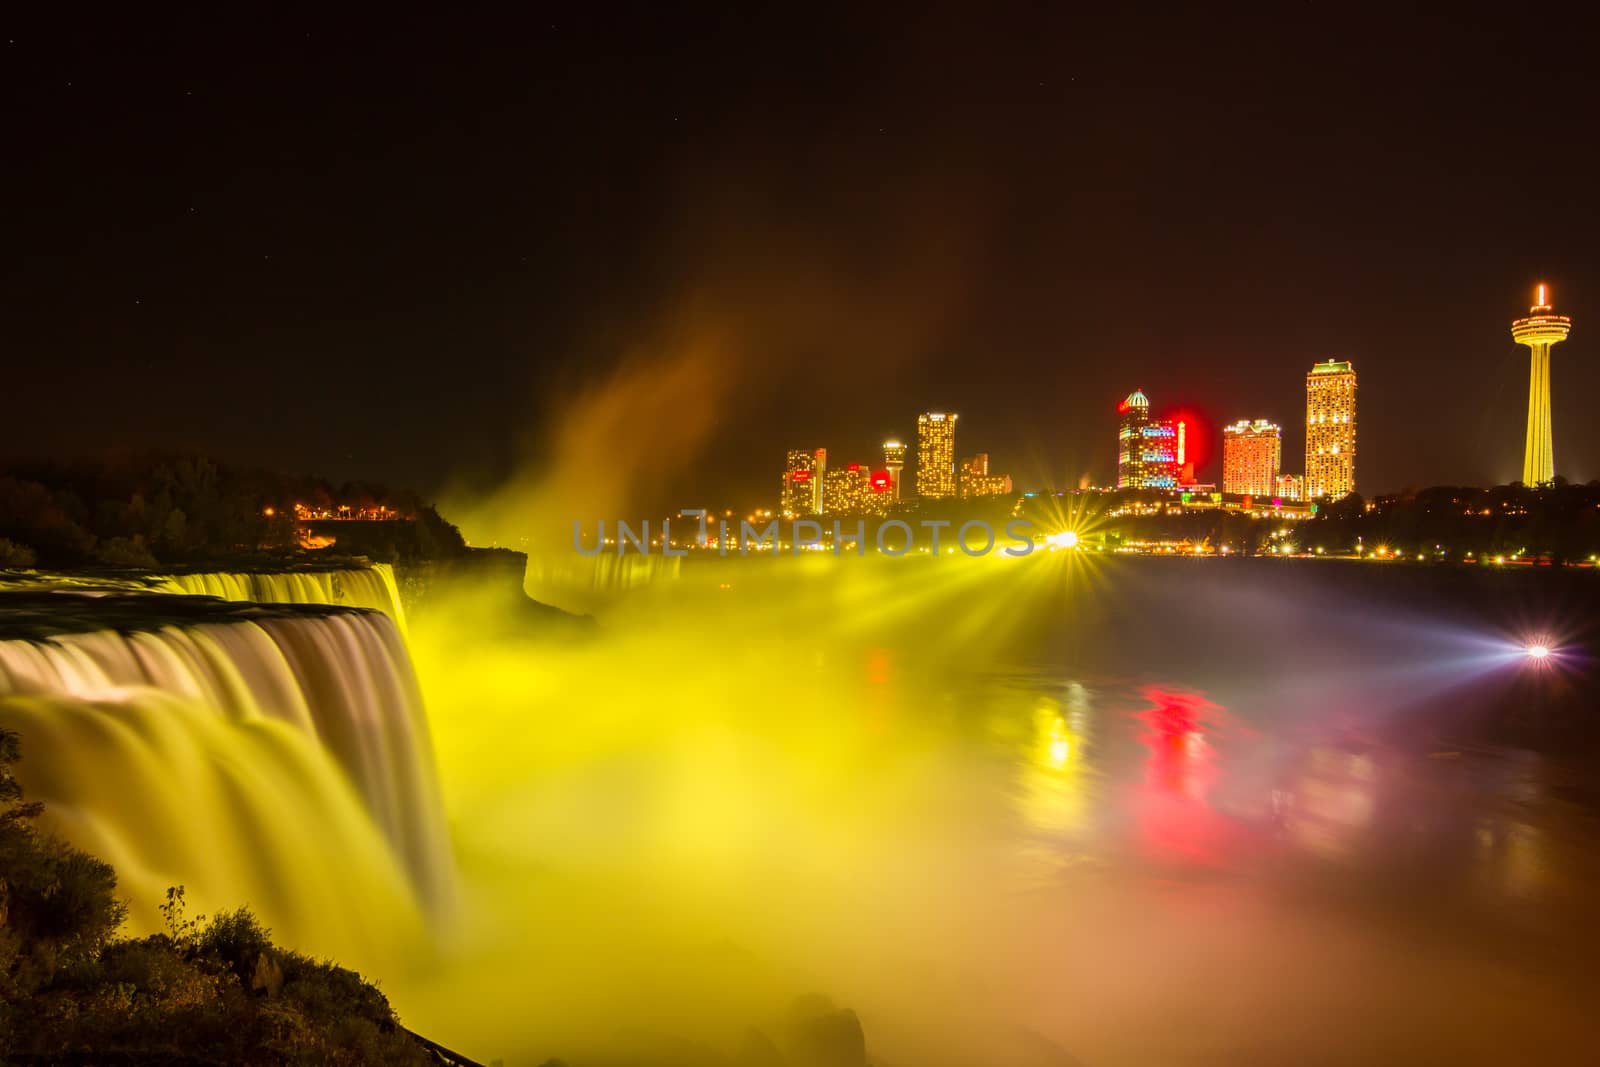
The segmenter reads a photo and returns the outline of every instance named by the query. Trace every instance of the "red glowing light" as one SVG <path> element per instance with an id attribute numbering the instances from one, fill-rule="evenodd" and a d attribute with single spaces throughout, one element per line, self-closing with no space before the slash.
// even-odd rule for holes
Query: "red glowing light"
<path id="1" fill-rule="evenodd" d="M 793 482 L 802 483 L 809 481 L 812 473 L 808 470 L 799 470 L 792 473 L 791 478 Z"/>
<path id="2" fill-rule="evenodd" d="M 1207 420 L 1193 409 L 1185 407 L 1174 411 L 1168 416 L 1178 428 L 1179 440 L 1182 447 L 1182 455 L 1178 462 L 1181 467 L 1192 463 L 1198 475 L 1208 460 L 1212 431 Z"/>
<path id="3" fill-rule="evenodd" d="M 1150 687 L 1141 692 L 1151 706 L 1134 715 L 1148 727 L 1138 739 L 1150 751 L 1145 761 L 1145 781 L 1135 794 L 1135 808 L 1147 846 L 1165 858 L 1206 865 L 1219 864 L 1234 843 L 1230 826 L 1211 805 L 1208 796 L 1222 773 L 1211 738 L 1223 724 L 1223 710 L 1202 695 Z"/>
<path id="4" fill-rule="evenodd" d="M 852 473 L 857 472 L 861 469 L 861 465 L 858 463 L 852 463 L 847 466 L 847 471 Z"/>
<path id="5" fill-rule="evenodd" d="M 892 477 L 887 471 L 879 470 L 871 473 L 870 478 L 870 486 L 873 492 L 889 492 L 892 487 Z"/>

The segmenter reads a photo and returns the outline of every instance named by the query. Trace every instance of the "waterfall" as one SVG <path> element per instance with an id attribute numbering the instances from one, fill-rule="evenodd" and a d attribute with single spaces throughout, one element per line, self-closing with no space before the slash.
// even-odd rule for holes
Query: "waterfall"
<path id="1" fill-rule="evenodd" d="M 524 584 L 526 593 L 535 599 L 576 612 L 596 611 L 626 594 L 660 581 L 676 579 L 682 574 L 683 558 L 631 553 L 625 556 L 604 553 L 593 557 L 577 557 L 553 562 L 530 557 L 526 567 Z"/>
<path id="2" fill-rule="evenodd" d="M 167 884 L 185 883 L 191 899 L 214 909 L 250 902 L 274 926 L 301 945 L 345 949 L 352 938 L 382 945 L 398 930 L 447 914 L 453 906 L 453 870 L 428 731 L 414 672 L 396 621 L 378 610 L 218 608 L 126 633 L 109 629 L 0 640 L 0 724 L 21 734 L 26 753 L 18 771 L 30 798 L 45 802 L 47 818 L 72 842 L 115 865 L 125 888 L 157 901 Z M 251 578 L 260 590 L 305 592 L 285 575 L 211 576 L 190 578 Z M 341 588 L 317 574 L 319 591 Z M 81 603 L 99 598 L 47 594 Z M 353 948 L 370 959 L 373 943 Z"/>
<path id="3" fill-rule="evenodd" d="M 214 572 L 156 576 L 152 580 L 158 590 L 188 595 L 207 595 L 230 601 L 281 604 L 322 604 L 368 608 L 386 612 L 405 633 L 405 621 L 397 583 L 391 565 L 380 563 L 369 566 L 326 570 L 260 573 L 246 572 Z"/>

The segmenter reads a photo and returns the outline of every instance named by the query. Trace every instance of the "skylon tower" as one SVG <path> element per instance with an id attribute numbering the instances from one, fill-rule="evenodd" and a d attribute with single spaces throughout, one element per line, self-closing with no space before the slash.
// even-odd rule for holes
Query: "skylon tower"
<path id="1" fill-rule="evenodd" d="M 1531 352 L 1530 389 L 1522 482 L 1530 486 L 1545 484 L 1553 480 L 1554 472 L 1550 402 L 1550 347 L 1567 338 L 1571 325 L 1571 317 L 1555 315 L 1547 296 L 1547 285 L 1539 284 L 1536 291 L 1536 301 L 1527 317 L 1515 320 L 1511 326 L 1512 336 L 1518 344 L 1528 346 Z"/>

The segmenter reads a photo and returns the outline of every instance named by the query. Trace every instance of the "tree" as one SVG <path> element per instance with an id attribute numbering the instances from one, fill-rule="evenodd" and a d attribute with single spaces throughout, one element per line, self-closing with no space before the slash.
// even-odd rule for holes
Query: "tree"
<path id="1" fill-rule="evenodd" d="M 183 887 L 172 887 L 162 908 L 169 931 L 138 939 L 116 939 L 127 910 L 115 897 L 116 879 L 111 867 L 33 826 L 41 805 L 26 803 L 13 769 L 22 752 L 18 734 L 0 728 L 0 1061 L 78 1062 L 337 1063 L 431 1064 L 438 1061 L 398 1023 L 384 995 L 356 973 L 273 946 L 266 930 L 243 908 L 206 920 L 185 916 Z"/>

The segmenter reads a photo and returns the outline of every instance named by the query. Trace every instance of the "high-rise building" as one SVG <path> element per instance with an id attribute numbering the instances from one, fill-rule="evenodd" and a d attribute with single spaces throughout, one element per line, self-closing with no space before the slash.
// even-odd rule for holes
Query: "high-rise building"
<path id="1" fill-rule="evenodd" d="M 1012 493 L 1013 485 L 1009 475 L 992 475 L 989 470 L 989 457 L 986 452 L 962 460 L 958 473 L 958 488 L 960 497 L 964 499 Z"/>
<path id="2" fill-rule="evenodd" d="M 955 426 L 959 415 L 952 413 L 924 413 L 918 416 L 918 465 L 916 476 L 918 496 L 928 498 L 946 498 L 955 496 L 957 491 L 954 451 Z"/>
<path id="3" fill-rule="evenodd" d="M 1281 458 L 1281 428 L 1266 420 L 1259 419 L 1254 421 L 1241 420 L 1223 428 L 1223 491 L 1232 494 L 1270 496 L 1276 494 Z"/>
<path id="4" fill-rule="evenodd" d="M 813 452 L 806 450 L 790 450 L 787 454 L 781 497 L 781 510 L 786 519 L 821 513 L 823 503 L 823 476 L 825 469 L 825 448 Z"/>
<path id="5" fill-rule="evenodd" d="M 1118 470 L 1117 487 L 1121 489 L 1141 487 L 1143 474 L 1142 447 L 1142 430 L 1149 421 L 1149 400 L 1141 390 L 1136 390 L 1118 405 L 1119 419 Z"/>
<path id="6" fill-rule="evenodd" d="M 906 446 L 896 438 L 883 443 L 884 457 L 884 468 L 891 477 L 891 501 L 900 501 L 902 494 L 902 474 L 905 464 Z"/>
<path id="7" fill-rule="evenodd" d="M 1322 498 L 1337 499 L 1355 491 L 1356 425 L 1356 375 L 1350 362 L 1331 360 L 1316 363 L 1307 375 L 1305 498 L 1312 500 Z"/>
<path id="8" fill-rule="evenodd" d="M 1553 445 L 1550 406 L 1550 347 L 1566 339 L 1571 327 L 1571 317 L 1554 314 L 1547 297 L 1547 286 L 1541 283 L 1537 287 L 1535 304 L 1530 308 L 1529 316 L 1512 322 L 1511 331 L 1516 343 L 1530 348 L 1531 361 L 1529 398 L 1522 481 L 1526 485 L 1541 485 L 1554 480 Z"/>
<path id="9" fill-rule="evenodd" d="M 1118 488 L 1173 488 L 1177 486 L 1183 461 L 1180 457 L 1180 433 L 1183 424 L 1170 420 L 1152 420 L 1149 415 L 1149 400 L 1142 391 L 1136 390 L 1119 404 Z"/>
<path id="10" fill-rule="evenodd" d="M 864 464 L 852 463 L 844 466 L 826 470 L 823 480 L 823 511 L 830 514 L 866 514 L 873 510 L 874 496 L 871 485 L 871 472 Z"/>
<path id="11" fill-rule="evenodd" d="M 1275 495 L 1284 500 L 1295 501 L 1301 500 L 1304 495 L 1304 480 L 1302 476 L 1293 474 L 1280 474 L 1276 480 Z"/>

